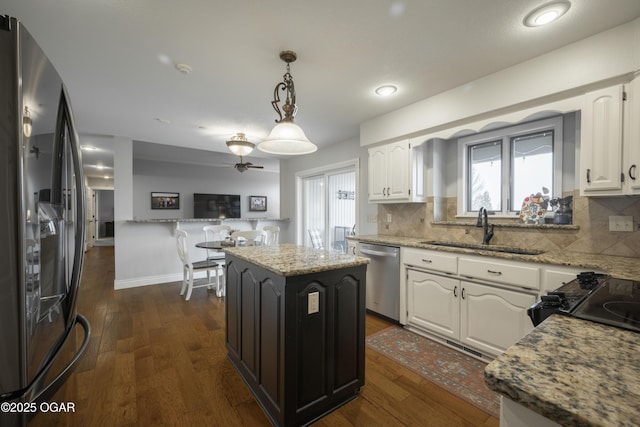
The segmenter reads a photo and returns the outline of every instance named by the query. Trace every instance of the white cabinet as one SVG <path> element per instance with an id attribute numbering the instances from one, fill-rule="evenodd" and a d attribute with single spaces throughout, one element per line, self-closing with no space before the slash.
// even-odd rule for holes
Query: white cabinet
<path id="1" fill-rule="evenodd" d="M 640 79 L 636 79 L 627 85 L 620 85 L 602 89 L 585 94 L 584 103 L 581 116 L 580 166 L 579 174 L 581 195 L 590 196 L 607 196 L 640 194 L 640 179 L 637 175 L 637 170 L 640 163 L 640 98 Z"/>
<path id="2" fill-rule="evenodd" d="M 534 328 L 526 310 L 535 303 L 540 285 L 540 265 L 499 259 L 491 257 L 461 255 L 445 252 L 413 248 L 402 248 L 402 261 L 405 267 L 405 282 L 401 294 L 401 315 L 404 309 L 407 317 L 400 319 L 402 323 L 442 341 L 471 350 L 486 359 L 499 355 Z"/>
<path id="3" fill-rule="evenodd" d="M 536 296 L 528 293 L 518 292 L 466 281 L 461 281 L 460 298 L 461 305 L 460 312 L 460 342 L 464 345 L 478 350 L 482 353 L 494 356 L 499 355 L 533 329 L 533 325 L 526 313 L 527 309 L 536 302 Z"/>
<path id="4" fill-rule="evenodd" d="M 407 319 L 408 323 L 433 332 L 447 339 L 458 340 L 460 323 L 460 308 L 459 304 L 460 283 L 458 279 L 444 277 L 426 272 L 408 269 L 407 274 Z"/>
<path id="5" fill-rule="evenodd" d="M 425 202 L 424 144 L 412 144 L 410 140 L 404 140 L 369 149 L 368 169 L 369 177 L 368 182 L 369 202 L 384 203 L 417 202 Z"/>

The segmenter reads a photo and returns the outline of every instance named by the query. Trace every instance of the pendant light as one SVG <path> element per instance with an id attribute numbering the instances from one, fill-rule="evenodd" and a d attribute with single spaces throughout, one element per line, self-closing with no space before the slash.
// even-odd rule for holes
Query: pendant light
<path id="1" fill-rule="evenodd" d="M 275 121 L 277 124 L 266 139 L 258 145 L 258 149 L 267 153 L 279 155 L 299 155 L 312 153 L 316 151 L 317 147 L 309 141 L 304 132 L 293 120 L 297 110 L 295 89 L 293 79 L 290 73 L 290 63 L 295 61 L 297 57 L 296 53 L 292 51 L 284 51 L 280 53 L 280 57 L 286 64 L 286 72 L 283 77 L 283 81 L 278 83 L 274 90 L 274 99 L 271 103 L 274 109 L 278 113 L 279 119 Z M 281 111 L 278 104 L 280 102 L 279 89 L 286 93 L 286 99 Z"/>

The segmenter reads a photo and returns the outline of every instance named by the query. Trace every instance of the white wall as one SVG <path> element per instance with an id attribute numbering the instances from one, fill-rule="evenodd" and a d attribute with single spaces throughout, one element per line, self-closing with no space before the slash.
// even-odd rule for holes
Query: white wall
<path id="1" fill-rule="evenodd" d="M 544 104 L 559 98 L 568 98 L 582 93 L 591 85 L 608 85 L 607 81 L 625 76 L 640 70 L 640 18 L 631 22 L 569 45 L 520 64 L 514 66 L 362 123 L 360 130 L 360 143 L 364 146 L 411 136 L 424 135 L 464 123 Z"/>
<path id="2" fill-rule="evenodd" d="M 281 164 L 280 183 L 282 195 L 280 209 L 283 217 L 291 218 L 291 222 L 285 235 L 281 236 L 281 242 L 295 242 L 295 231 L 297 226 L 295 196 L 296 192 L 295 185 L 295 173 L 303 171 L 325 167 L 329 167 L 334 164 L 354 159 L 359 159 L 360 170 L 359 175 L 359 187 L 357 191 L 359 198 L 357 229 L 357 234 L 373 234 L 377 232 L 377 205 L 367 203 L 368 181 L 368 149 L 359 146 L 358 137 L 349 140 L 321 148 L 316 153 L 284 159 Z M 366 220 L 372 218 L 371 223 Z"/>
<path id="3" fill-rule="evenodd" d="M 277 173 L 254 170 L 239 173 L 233 167 L 228 168 L 172 162 L 163 160 L 133 159 L 132 145 L 121 142 L 115 154 L 115 208 L 116 222 L 115 249 L 115 289 L 171 282 L 182 280 L 181 264 L 177 256 L 175 236 L 176 222 L 157 223 L 143 221 L 148 219 L 193 218 L 193 193 L 241 194 L 242 218 L 280 218 L 280 179 Z M 189 234 L 192 259 L 198 260 L 206 258 L 206 251 L 194 247 L 196 243 L 205 239 L 202 228 L 207 222 L 180 222 L 179 227 Z M 180 192 L 180 210 L 151 210 L 150 192 Z M 267 212 L 249 212 L 248 200 L 251 195 L 267 196 Z M 244 221 L 228 222 L 235 229 L 251 229 L 254 224 Z M 274 224 L 281 226 L 286 233 L 286 222 L 259 221 L 258 227 Z M 118 179 L 128 171 L 130 180 Z M 121 193 L 119 184 L 128 185 Z"/>
<path id="4" fill-rule="evenodd" d="M 193 193 L 223 194 L 237 194 L 241 196 L 241 218 L 280 218 L 280 179 L 277 173 L 258 170 L 251 170 L 241 173 L 230 167 L 229 168 L 146 160 L 134 159 L 133 176 L 133 219 L 183 218 L 193 218 Z M 173 192 L 180 193 L 180 210 L 151 210 L 150 192 Z M 249 210 L 249 198 L 251 196 L 267 196 L 267 212 L 253 212 Z"/>

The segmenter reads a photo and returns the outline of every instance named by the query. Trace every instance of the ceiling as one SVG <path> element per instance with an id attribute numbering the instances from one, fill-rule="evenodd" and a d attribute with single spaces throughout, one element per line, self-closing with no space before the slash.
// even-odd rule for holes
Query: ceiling
<path id="1" fill-rule="evenodd" d="M 240 0 L 228 1 L 196 0 L 0 0 L 0 13 L 15 16 L 23 22 L 49 56 L 66 83 L 83 144 L 104 145 L 103 161 L 94 153 L 84 153 L 85 163 L 109 162 L 111 136 L 123 136 L 134 140 L 228 154 L 224 141 L 239 131 L 256 143 L 266 137 L 277 117 L 270 104 L 276 83 L 282 80 L 286 65 L 278 58 L 281 50 L 295 50 L 299 57 L 291 66 L 299 108 L 296 120 L 311 141 L 321 147 L 359 137 L 359 123 L 640 17 L 640 0 L 571 0 L 571 10 L 559 20 L 545 27 L 527 28 L 522 23 L 526 14 L 547 0 L 325 0 L 321 2 L 284 0 Z M 382 98 L 374 95 L 374 88 L 390 82 L 400 88 L 393 97 Z M 177 70 L 175 64 L 186 64 L 193 70 L 187 75 Z M 274 158 L 255 150 L 256 157 Z M 87 174 L 105 175 L 87 168 Z M 202 158 L 202 151 L 195 151 L 195 158 Z"/>

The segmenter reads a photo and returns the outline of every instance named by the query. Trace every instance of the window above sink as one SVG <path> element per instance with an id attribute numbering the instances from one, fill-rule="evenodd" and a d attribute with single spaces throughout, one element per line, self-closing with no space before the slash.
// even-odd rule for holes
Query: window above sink
<path id="1" fill-rule="evenodd" d="M 458 189 L 458 216 L 476 216 L 480 207 L 485 207 L 492 216 L 513 217 L 520 211 L 523 200 L 531 194 L 542 192 L 543 187 L 549 189 L 549 197 L 562 193 L 562 170 L 563 116 L 558 116 L 550 118 L 511 126 L 463 137 L 458 140 L 458 175 L 460 179 Z"/>

